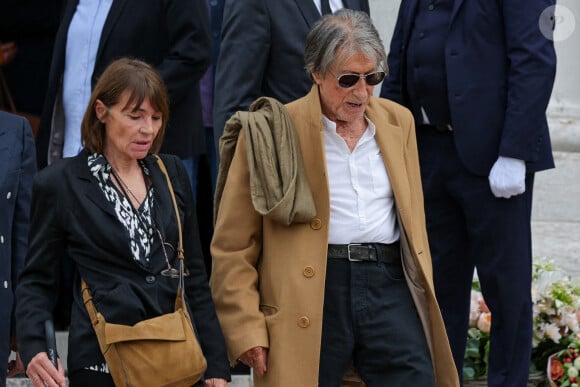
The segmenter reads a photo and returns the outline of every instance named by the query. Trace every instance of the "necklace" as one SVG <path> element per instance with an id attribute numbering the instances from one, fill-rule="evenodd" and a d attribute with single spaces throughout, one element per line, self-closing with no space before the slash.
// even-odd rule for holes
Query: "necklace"
<path id="1" fill-rule="evenodd" d="M 119 185 L 125 196 L 128 196 L 124 189 L 126 189 L 135 201 L 136 202 L 138 208 L 141 203 L 141 202 L 134 193 L 131 189 L 118 174 L 111 165 L 111 172 L 113 176 Z M 136 206 L 131 206 L 134 207 Z"/>

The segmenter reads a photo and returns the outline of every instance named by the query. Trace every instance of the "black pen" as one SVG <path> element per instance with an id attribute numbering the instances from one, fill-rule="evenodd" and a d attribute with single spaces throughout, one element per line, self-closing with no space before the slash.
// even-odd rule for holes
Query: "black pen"
<path id="1" fill-rule="evenodd" d="M 45 321 L 45 331 L 46 339 L 47 353 L 49 358 L 56 369 L 58 370 L 57 353 L 56 341 L 53 321 L 49 319 Z"/>

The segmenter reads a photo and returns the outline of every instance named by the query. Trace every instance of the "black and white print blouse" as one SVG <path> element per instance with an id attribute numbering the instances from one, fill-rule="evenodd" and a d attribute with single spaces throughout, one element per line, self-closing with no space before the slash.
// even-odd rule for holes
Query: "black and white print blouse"
<path id="1" fill-rule="evenodd" d="M 101 189 L 109 202 L 113 204 L 118 219 L 128 231 L 129 241 L 131 252 L 135 261 L 144 267 L 148 266 L 150 258 L 151 247 L 153 243 L 154 231 L 152 216 L 152 212 L 154 197 L 154 192 L 153 187 L 149 188 L 145 199 L 139 209 L 134 209 L 130 201 L 115 185 L 111 178 L 112 174 L 112 167 L 102 154 L 93 154 L 88 156 L 88 167 L 97 180 Z M 149 177 L 149 171 L 141 160 L 138 161 L 145 175 Z"/>

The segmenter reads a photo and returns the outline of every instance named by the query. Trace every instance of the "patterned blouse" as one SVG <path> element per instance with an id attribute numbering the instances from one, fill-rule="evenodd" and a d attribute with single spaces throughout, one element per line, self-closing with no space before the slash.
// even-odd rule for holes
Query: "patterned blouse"
<path id="1" fill-rule="evenodd" d="M 109 202 L 113 205 L 118 219 L 128 232 L 130 248 L 135 261 L 146 268 L 149 265 L 151 246 L 153 244 L 154 230 L 152 219 L 152 211 L 154 200 L 154 192 L 153 187 L 149 188 L 145 199 L 139 209 L 135 210 L 130 201 L 123 192 L 116 187 L 112 179 L 112 167 L 102 154 L 93 154 L 88 156 L 88 167 L 97 180 L 101 189 Z M 139 163 L 145 175 L 149 177 L 150 173 L 141 159 Z"/>

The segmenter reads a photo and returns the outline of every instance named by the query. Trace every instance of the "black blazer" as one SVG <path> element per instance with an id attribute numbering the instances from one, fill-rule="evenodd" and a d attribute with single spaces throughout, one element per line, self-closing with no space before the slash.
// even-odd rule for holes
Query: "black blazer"
<path id="1" fill-rule="evenodd" d="M 284 104 L 306 95 L 312 87 L 312 80 L 306 71 L 303 59 L 306 37 L 312 26 L 321 16 L 312 0 L 226 0 L 223 17 L 222 38 L 218 63 L 216 68 L 214 102 L 214 136 L 216 143 L 222 134 L 225 123 L 233 113 L 239 110 L 247 110 L 252 102 L 260 96 L 274 97 Z M 369 12 L 368 0 L 343 0 L 343 4 L 347 8 Z"/>
<path id="2" fill-rule="evenodd" d="M 202 152 L 205 147 L 198 82 L 204 74 L 210 62 L 210 37 L 207 7 L 204 0 L 114 0 L 102 31 L 93 74 L 91 80 L 93 88 L 99 76 L 112 61 L 121 57 L 131 57 L 143 60 L 151 64 L 159 71 L 167 86 L 170 98 L 171 111 L 162 151 L 185 158 Z M 55 104 L 61 91 L 65 62 L 66 41 L 69 26 L 78 4 L 78 0 L 67 1 L 60 27 L 56 37 L 47 93 L 37 140 L 38 161 L 40 166 L 46 165 L 49 144 L 53 143 L 56 149 L 62 149 L 63 134 L 64 130 L 59 124 L 51 135 L 52 119 L 59 116 L 60 106 Z M 56 159 L 61 157 L 62 151 L 53 154 Z"/>
<path id="3" fill-rule="evenodd" d="M 156 238 L 151 250 L 150 267 L 146 270 L 133 260 L 129 244 L 127 231 L 117 218 L 112 204 L 108 201 L 88 167 L 86 152 L 81 152 L 77 157 L 60 160 L 38 173 L 34 180 L 31 213 L 31 238 L 29 251 L 17 291 L 17 332 L 23 359 L 26 365 L 35 354 L 45 350 L 43 321 L 50 318 L 57 299 L 59 284 L 59 258 L 66 255 L 74 261 L 75 267 L 69 346 L 68 369 L 72 371 L 104 362 L 81 295 L 80 276 L 85 279 L 92 291 L 96 307 L 108 321 L 115 323 L 132 324 L 173 310 L 178 281 L 158 274 L 166 266 L 160 241 Z M 229 370 L 224 339 L 217 318 L 207 281 L 205 268 L 200 246 L 193 196 L 186 172 L 180 160 L 175 156 L 163 156 L 174 188 L 183 226 L 185 262 L 191 274 L 185 281 L 187 299 L 193 321 L 198 331 L 201 346 L 208 361 L 207 377 L 229 378 Z M 154 193 L 153 220 L 166 237 L 166 241 L 176 246 L 178 238 L 177 224 L 171 197 L 164 177 L 153 156 L 144 159 L 150 171 Z M 170 260 L 176 265 L 173 255 Z"/>
<path id="4" fill-rule="evenodd" d="M 17 278 L 23 267 L 26 251 L 28 247 L 29 219 L 29 213 L 31 198 L 32 180 L 36 170 L 34 142 L 30 126 L 25 118 L 15 115 L 0 111 L 0 358 L 3 362 L 8 358 L 10 351 L 10 336 L 15 335 L 13 310 L 14 302 L 14 293 L 17 283 Z M 0 372 L 0 386 L 6 373 L 6 368 L 3 363 Z"/>

